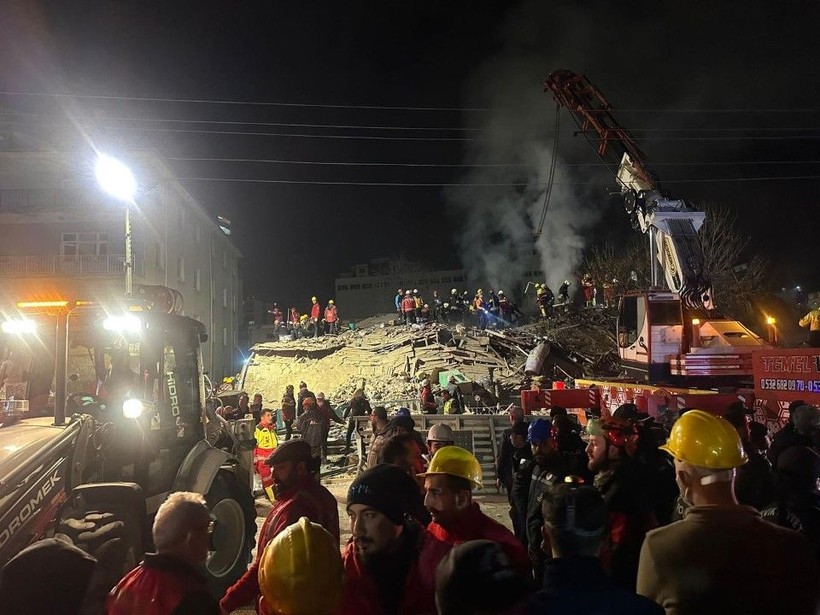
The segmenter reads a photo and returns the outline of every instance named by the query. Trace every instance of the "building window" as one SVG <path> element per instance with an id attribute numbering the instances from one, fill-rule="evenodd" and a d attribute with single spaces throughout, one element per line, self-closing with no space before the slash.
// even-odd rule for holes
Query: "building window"
<path id="1" fill-rule="evenodd" d="M 194 290 L 199 292 L 200 290 L 201 292 L 201 272 L 199 268 L 195 268 L 194 271 Z"/>
<path id="2" fill-rule="evenodd" d="M 223 346 L 227 347 L 228 343 L 228 335 L 227 328 L 222 327 L 222 340 Z"/>
<path id="3" fill-rule="evenodd" d="M 181 282 L 185 282 L 185 261 L 184 256 L 179 255 L 178 258 L 178 278 Z"/>
<path id="4" fill-rule="evenodd" d="M 66 256 L 87 256 L 108 255 L 108 233 L 63 233 L 61 244 L 61 255 Z"/>
<path id="5" fill-rule="evenodd" d="M 222 295 L 222 302 L 223 308 L 227 308 L 228 306 L 228 293 L 227 288 L 223 288 Z"/>

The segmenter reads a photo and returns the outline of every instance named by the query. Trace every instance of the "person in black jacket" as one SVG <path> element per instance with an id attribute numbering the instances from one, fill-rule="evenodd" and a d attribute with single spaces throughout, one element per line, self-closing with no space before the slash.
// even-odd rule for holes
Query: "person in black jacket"
<path id="1" fill-rule="evenodd" d="M 502 441 L 500 450 L 496 465 L 497 475 L 497 487 L 506 489 L 510 506 L 509 514 L 513 525 L 513 531 L 516 537 L 526 546 L 527 542 L 525 521 L 526 509 L 526 497 L 522 506 L 521 497 L 514 497 L 514 485 L 518 488 L 525 484 L 528 490 L 531 467 L 528 471 L 527 462 L 533 459 L 532 451 L 526 440 L 528 427 L 526 422 L 520 420 L 513 424 L 508 437 Z"/>
<path id="2" fill-rule="evenodd" d="M 558 484 L 545 495 L 542 506 L 544 544 L 548 546 L 552 556 L 546 563 L 542 589 L 533 596 L 530 603 L 530 613 L 552 615 L 584 613 L 594 613 L 602 615 L 663 615 L 664 609 L 647 598 L 621 588 L 605 574 L 598 557 L 606 530 L 608 514 L 603 498 L 594 487 Z"/>
<path id="3" fill-rule="evenodd" d="M 345 442 L 346 444 L 345 450 L 349 451 L 351 444 L 352 435 L 355 428 L 355 422 L 354 417 L 365 416 L 370 416 L 372 413 L 372 409 L 367 398 L 365 397 L 363 389 L 357 389 L 354 393 L 345 412 L 345 417 L 348 418 L 348 425 Z"/>

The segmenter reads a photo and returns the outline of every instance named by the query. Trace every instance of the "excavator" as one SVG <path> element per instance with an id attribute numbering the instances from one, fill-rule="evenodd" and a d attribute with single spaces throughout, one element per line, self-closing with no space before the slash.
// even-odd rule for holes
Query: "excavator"
<path id="1" fill-rule="evenodd" d="M 196 491 L 205 497 L 214 527 L 206 567 L 212 592 L 218 596 L 247 569 L 256 529 L 256 513 L 250 486 L 250 469 L 244 449 L 253 448 L 253 419 L 230 426 L 218 417 L 208 399 L 200 345 L 208 338 L 203 323 L 179 314 L 175 301 L 153 300 L 140 295 L 106 303 L 66 298 L 20 302 L 2 309 L 0 347 L 4 354 L 0 386 L 0 566 L 33 541 L 55 536 L 80 546 L 98 559 L 99 586 L 108 589 L 152 548 L 151 523 L 160 505 L 172 491 Z"/>
<path id="2" fill-rule="evenodd" d="M 651 289 L 627 293 L 620 300 L 617 327 L 618 350 L 624 372 L 637 381 L 656 385 L 712 387 L 723 386 L 752 386 L 752 351 L 768 347 L 767 343 L 741 323 L 724 317 L 714 305 L 711 282 L 698 235 L 706 214 L 688 205 L 684 200 L 670 197 L 662 188 L 657 176 L 649 169 L 646 156 L 629 133 L 617 121 L 612 113 L 612 107 L 600 90 L 583 75 L 567 70 L 557 70 L 549 75 L 543 86 L 560 108 L 568 110 L 583 135 L 614 174 L 633 228 L 648 235 L 651 266 Z"/>

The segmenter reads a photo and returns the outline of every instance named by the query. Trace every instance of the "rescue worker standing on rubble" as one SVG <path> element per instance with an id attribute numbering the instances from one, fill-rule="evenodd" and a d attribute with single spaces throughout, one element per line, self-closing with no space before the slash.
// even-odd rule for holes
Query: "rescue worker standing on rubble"
<path id="1" fill-rule="evenodd" d="M 413 289 L 414 313 L 416 322 L 419 322 L 422 317 L 422 309 L 424 305 L 424 301 L 419 292 L 418 289 Z"/>
<path id="2" fill-rule="evenodd" d="M 424 414 L 437 414 L 437 405 L 432 390 L 429 379 L 424 378 L 421 383 L 421 388 L 419 392 L 421 409 Z"/>
<path id="3" fill-rule="evenodd" d="M 524 574 L 530 574 L 530 561 L 525 549 L 510 530 L 481 512 L 479 504 L 472 499 L 472 489 L 482 487 L 482 469 L 476 457 L 468 451 L 458 446 L 445 446 L 435 453 L 426 472 L 418 475 L 424 482 L 425 495 L 424 502 L 433 519 L 427 529 L 433 536 L 453 546 L 472 540 L 485 539 L 500 543 L 518 572 Z"/>
<path id="4" fill-rule="evenodd" d="M 736 429 L 725 420 L 699 410 L 690 410 L 673 425 L 668 441 L 661 448 L 674 458 L 677 482 L 683 498 L 692 505 L 687 511 L 684 519 L 648 533 L 641 549 L 637 591 L 664 607 L 668 612 L 682 615 L 712 613 L 816 614 L 820 601 L 820 568 L 803 536 L 764 521 L 754 508 L 738 505 L 733 489 L 736 468 L 746 463 L 747 457 Z"/>
<path id="5" fill-rule="evenodd" d="M 527 547 L 532 564 L 534 577 L 536 581 L 543 577 L 546 556 L 541 547 L 542 541 L 541 529 L 543 525 L 542 504 L 544 496 L 554 485 L 563 481 L 565 474 L 561 457 L 554 436 L 551 422 L 546 419 L 537 419 L 529 423 L 527 436 L 533 455 L 533 461 L 524 466 L 531 475 L 529 487 L 526 521 Z"/>
<path id="6" fill-rule="evenodd" d="M 316 296 L 311 297 L 312 306 L 311 307 L 309 321 L 312 328 L 314 338 L 318 337 L 319 333 L 319 322 L 321 318 L 321 307 Z"/>
<path id="7" fill-rule="evenodd" d="M 333 299 L 330 299 L 324 311 L 324 321 L 327 325 L 327 333 L 334 335 L 338 333 L 338 312 Z"/>
<path id="8" fill-rule="evenodd" d="M 435 577 L 438 564 L 450 550 L 450 546 L 436 538 L 417 523 L 411 515 L 421 506 L 421 497 L 416 482 L 399 467 L 386 464 L 381 464 L 362 473 L 353 481 L 348 491 L 346 507 L 349 517 L 352 537 L 343 550 L 342 556 L 345 573 L 345 589 L 338 615 L 382 615 L 405 614 L 434 615 L 436 611 L 435 600 Z"/>
<path id="9" fill-rule="evenodd" d="M 273 481 L 270 468 L 266 462 L 269 457 L 275 450 L 278 446 L 278 438 L 276 432 L 276 427 L 271 409 L 265 409 L 261 411 L 259 423 L 256 425 L 254 436 L 256 443 L 253 456 L 255 470 L 259 476 L 264 490 L 270 501 L 274 502 Z"/>
<path id="10" fill-rule="evenodd" d="M 402 314 L 404 318 L 404 323 L 407 325 L 412 325 L 415 321 L 415 301 L 412 295 L 412 290 L 406 290 L 401 305 Z"/>
<path id="11" fill-rule="evenodd" d="M 345 422 L 338 416 L 329 402 L 325 397 L 324 392 L 318 392 L 316 399 L 317 408 L 322 418 L 322 454 L 326 460 L 328 453 L 328 439 L 331 421 L 340 424 L 344 425 Z"/>
<path id="12" fill-rule="evenodd" d="M 809 335 L 807 341 L 807 346 L 814 348 L 820 348 L 820 305 L 806 314 L 799 322 L 799 326 L 805 328 L 809 328 Z"/>
<path id="13" fill-rule="evenodd" d="M 403 321 L 403 317 L 402 302 L 404 294 L 403 289 L 399 288 L 396 295 L 394 297 L 394 306 L 398 316 L 398 321 Z"/>
<path id="14" fill-rule="evenodd" d="M 657 526 L 649 493 L 640 480 L 641 473 L 633 457 L 638 448 L 638 431 L 631 421 L 614 417 L 599 419 L 590 419 L 586 426 L 589 439 L 587 450 L 589 471 L 595 473 L 594 485 L 601 493 L 607 506 L 608 522 L 600 556 L 603 567 L 618 585 L 630 592 L 635 591 L 640 551 L 646 532 Z"/>
<path id="15" fill-rule="evenodd" d="M 257 612 L 263 615 L 270 615 L 267 605 L 260 600 L 259 571 L 260 561 L 268 543 L 283 530 L 303 517 L 322 526 L 338 541 L 340 534 L 338 510 L 335 497 L 319 483 L 314 474 L 316 468 L 311 467 L 312 459 L 311 446 L 298 438 L 281 444 L 266 462 L 271 468 L 276 499 L 258 534 L 256 554 L 248 570 L 226 593 L 219 603 L 224 612 L 229 613 L 253 601 L 257 601 Z"/>

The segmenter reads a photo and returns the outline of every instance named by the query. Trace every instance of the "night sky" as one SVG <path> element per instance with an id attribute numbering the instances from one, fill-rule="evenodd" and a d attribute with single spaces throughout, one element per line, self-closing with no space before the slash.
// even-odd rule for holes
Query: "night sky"
<path id="1" fill-rule="evenodd" d="M 566 67 L 586 74 L 610 99 L 618 119 L 640 142 L 666 191 L 695 203 L 710 201 L 734 208 L 753 248 L 774 260 L 773 286 L 818 285 L 817 255 L 820 124 L 816 62 L 820 55 L 820 2 L 709 2 L 440 2 L 108 2 L 54 1 L 3 2 L 0 16 L 0 125 L 47 131 L 70 115 L 99 143 L 117 151 L 154 148 L 170 160 L 183 182 L 209 211 L 232 219 L 234 240 L 243 253 L 246 292 L 285 304 L 305 302 L 311 294 L 329 297 L 335 275 L 371 258 L 402 256 L 447 269 L 471 261 L 467 252 L 498 240 L 498 230 L 484 238 L 464 231 L 482 217 L 503 220 L 508 195 L 523 197 L 517 186 L 445 187 L 457 183 L 516 184 L 544 176 L 543 158 L 520 153 L 552 148 L 555 105 L 541 85 L 550 71 Z M 622 210 L 606 196 L 616 185 L 564 112 L 560 126 L 559 173 L 574 203 L 548 225 L 553 234 L 572 226 L 585 246 L 628 238 L 631 231 Z M 212 101 L 254 101 L 263 105 L 146 101 L 139 98 Z M 73 94 L 78 97 L 34 97 L 13 92 Z M 192 161 L 179 158 L 264 160 L 281 162 Z M 338 185 L 352 183 L 434 184 L 430 186 Z M 432 166 L 386 166 L 337 163 L 384 163 Z M 464 167 L 476 163 L 517 167 Z"/>

